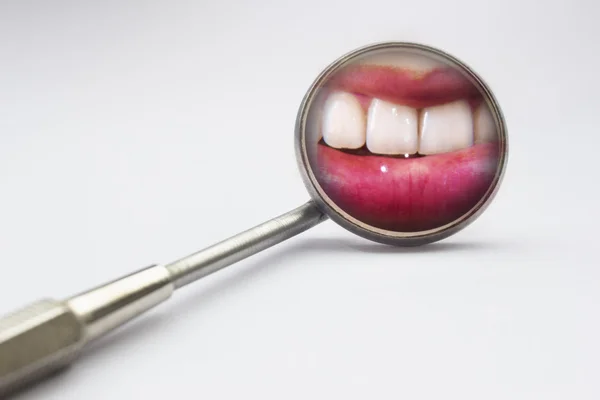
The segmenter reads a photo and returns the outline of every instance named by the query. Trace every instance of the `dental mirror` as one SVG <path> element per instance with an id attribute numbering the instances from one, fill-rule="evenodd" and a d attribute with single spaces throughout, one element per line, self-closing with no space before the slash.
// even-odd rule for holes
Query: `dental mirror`
<path id="1" fill-rule="evenodd" d="M 175 290 L 294 236 L 329 218 L 348 230 L 369 240 L 397 246 L 422 245 L 443 239 L 465 227 L 482 213 L 498 190 L 507 161 L 507 133 L 501 111 L 488 86 L 461 61 L 439 50 L 418 44 L 393 42 L 371 45 L 342 56 L 325 69 L 309 89 L 301 104 L 296 121 L 295 148 L 300 171 L 312 200 L 294 210 L 207 248 L 168 264 L 154 265 L 64 300 L 41 300 L 0 320 L 0 394 L 14 390 L 71 363 L 87 345 L 169 298 Z"/>
<path id="2" fill-rule="evenodd" d="M 395 245 L 420 245 L 440 240 L 458 231 L 474 220 L 487 206 L 497 190 L 505 167 L 507 151 L 506 129 L 500 109 L 491 92 L 482 80 L 462 62 L 439 50 L 421 45 L 405 43 L 383 43 L 359 49 L 342 57 L 329 66 L 316 80 L 305 97 L 299 112 L 296 127 L 296 152 L 303 178 L 312 198 L 325 213 L 341 226 L 370 240 Z"/>

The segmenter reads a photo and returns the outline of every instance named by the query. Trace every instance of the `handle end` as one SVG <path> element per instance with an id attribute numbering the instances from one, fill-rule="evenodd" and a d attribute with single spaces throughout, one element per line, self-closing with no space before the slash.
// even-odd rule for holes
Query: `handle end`
<path id="1" fill-rule="evenodd" d="M 10 392 L 31 381 L 42 377 L 67 365 L 74 359 L 84 343 L 84 327 L 75 314 L 62 302 L 51 300 L 42 300 L 5 317 L 0 320 L 0 395 Z"/>

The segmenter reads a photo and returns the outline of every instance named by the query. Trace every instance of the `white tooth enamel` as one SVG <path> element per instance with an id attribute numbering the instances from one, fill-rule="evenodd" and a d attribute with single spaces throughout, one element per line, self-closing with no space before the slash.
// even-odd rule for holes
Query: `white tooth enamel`
<path id="1" fill-rule="evenodd" d="M 449 152 L 470 147 L 473 143 L 473 123 L 471 110 L 469 104 L 465 101 L 462 100 L 442 105 L 426 108 L 421 111 L 420 119 L 419 138 L 419 153 L 425 155 Z"/>
<path id="2" fill-rule="evenodd" d="M 417 152 L 418 148 L 418 129 L 417 131 L 418 118 L 417 111 L 409 107 L 397 105 L 378 99 L 374 99 L 371 103 L 368 112 L 366 135 L 366 145 L 370 152 L 378 154 L 394 155 L 395 154 L 413 154 Z"/>
<path id="3" fill-rule="evenodd" d="M 495 123 L 492 115 L 488 107 L 485 103 L 480 104 L 474 112 L 473 118 L 474 122 L 474 139 L 475 143 L 492 142 L 497 140 L 497 136 Z"/>
<path id="4" fill-rule="evenodd" d="M 322 132 L 324 141 L 331 147 L 338 148 L 356 149 L 362 147 L 365 143 L 365 116 L 362 108 L 359 102 L 353 95 L 343 92 L 335 92 L 330 94 L 324 105 Z"/>

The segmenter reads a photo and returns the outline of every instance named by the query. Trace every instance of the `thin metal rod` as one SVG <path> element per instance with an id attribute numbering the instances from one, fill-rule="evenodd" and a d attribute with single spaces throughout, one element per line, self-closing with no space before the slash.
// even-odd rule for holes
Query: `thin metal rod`
<path id="1" fill-rule="evenodd" d="M 299 234 L 327 219 L 326 215 L 319 209 L 312 200 L 305 204 L 287 213 L 232 237 L 205 249 L 174 262 L 165 266 L 171 275 L 173 283 L 176 289 L 184 286 L 239 261 Z"/>

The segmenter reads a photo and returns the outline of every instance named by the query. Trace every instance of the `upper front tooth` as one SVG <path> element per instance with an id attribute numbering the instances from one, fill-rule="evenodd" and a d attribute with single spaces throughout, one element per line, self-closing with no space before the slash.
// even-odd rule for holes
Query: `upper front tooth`
<path id="1" fill-rule="evenodd" d="M 412 154 L 416 153 L 418 148 L 417 117 L 417 111 L 413 108 L 397 105 L 378 99 L 374 99 L 371 103 L 368 112 L 366 135 L 366 143 L 367 147 L 372 153 L 383 154 Z"/>
<path id="2" fill-rule="evenodd" d="M 484 102 L 477 107 L 474 113 L 474 139 L 475 143 L 492 142 L 497 140 L 497 136 L 495 123 L 492 115 L 488 106 Z"/>
<path id="3" fill-rule="evenodd" d="M 341 148 L 356 149 L 365 145 L 365 116 L 359 101 L 351 94 L 343 92 L 333 92 L 327 99 L 324 106 L 322 132 L 324 141 L 330 146 L 336 148 Z"/>
<path id="4" fill-rule="evenodd" d="M 473 126 L 471 109 L 468 103 L 463 100 L 423 109 L 420 118 L 420 129 L 419 134 L 420 140 L 419 149 L 419 153 L 425 155 L 449 152 L 460 149 L 470 147 L 473 143 Z"/>

